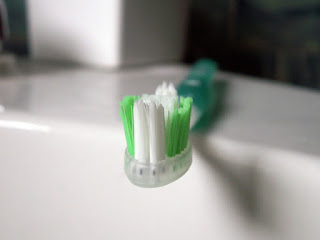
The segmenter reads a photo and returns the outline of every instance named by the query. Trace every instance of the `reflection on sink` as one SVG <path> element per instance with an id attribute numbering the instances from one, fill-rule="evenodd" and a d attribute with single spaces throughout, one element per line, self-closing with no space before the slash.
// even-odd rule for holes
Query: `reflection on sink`
<path id="1" fill-rule="evenodd" d="M 319 239 L 320 231 L 318 224 L 320 221 L 320 207 L 318 203 L 320 202 L 320 158 L 309 155 L 264 147 L 257 146 L 250 144 L 236 142 L 211 136 L 205 139 L 201 136 L 193 136 L 193 140 L 194 150 L 199 152 L 203 161 L 207 163 L 207 168 L 218 172 L 227 184 L 227 188 L 232 191 L 232 196 L 247 215 L 248 219 L 256 225 L 259 233 L 259 238 L 266 239 Z"/>
<path id="2" fill-rule="evenodd" d="M 42 125 L 30 123 L 22 121 L 6 120 L 4 120 L 0 119 L 0 128 L 14 129 L 31 131 L 40 132 L 49 132 L 51 128 L 50 127 L 46 125 Z"/>

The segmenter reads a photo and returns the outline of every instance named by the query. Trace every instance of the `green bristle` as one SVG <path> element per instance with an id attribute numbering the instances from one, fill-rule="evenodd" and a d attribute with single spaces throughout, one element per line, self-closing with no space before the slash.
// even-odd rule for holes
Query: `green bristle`
<path id="1" fill-rule="evenodd" d="M 166 130 L 166 150 L 167 156 L 172 157 L 176 155 L 181 153 L 186 147 L 188 142 L 189 131 L 191 112 L 192 102 L 192 98 L 188 97 L 186 98 L 180 97 L 180 105 L 179 109 L 175 109 L 170 120 L 170 122 L 166 127 L 165 132 Z"/>
<path id="2" fill-rule="evenodd" d="M 175 109 L 172 114 L 171 124 L 170 129 L 170 137 L 169 148 L 167 152 L 167 154 L 170 158 L 171 157 L 175 155 L 176 155 L 176 150 L 177 152 L 176 145 L 178 137 L 178 133 L 179 119 L 178 109 Z"/>
<path id="3" fill-rule="evenodd" d="M 126 138 L 127 146 L 128 151 L 131 156 L 134 156 L 134 127 L 133 108 L 134 103 L 139 97 L 137 96 L 125 96 L 121 102 L 120 105 L 120 115 L 122 120 Z"/>
<path id="4" fill-rule="evenodd" d="M 190 127 L 190 122 L 192 107 L 193 99 L 190 97 L 186 97 L 184 101 L 183 108 L 185 109 L 186 113 L 186 118 L 184 134 L 183 140 L 184 140 L 183 146 L 183 150 L 187 145 L 188 143 L 188 139 Z"/>
<path id="5" fill-rule="evenodd" d="M 185 110 L 182 108 L 181 107 L 178 111 L 180 118 L 178 131 L 177 148 L 177 152 L 176 152 L 177 154 L 181 152 L 183 149 L 183 137 L 185 136 L 183 136 L 185 125 L 185 115 L 186 117 Z"/>
<path id="6" fill-rule="evenodd" d="M 179 133 L 179 140 L 178 144 L 179 148 L 178 154 L 179 153 L 184 149 L 184 138 L 186 137 L 184 133 L 186 128 L 188 128 L 190 127 L 186 125 L 187 123 L 187 113 L 184 107 L 185 98 L 184 97 L 180 97 L 180 106 L 179 113 L 181 116 L 181 125 Z"/>

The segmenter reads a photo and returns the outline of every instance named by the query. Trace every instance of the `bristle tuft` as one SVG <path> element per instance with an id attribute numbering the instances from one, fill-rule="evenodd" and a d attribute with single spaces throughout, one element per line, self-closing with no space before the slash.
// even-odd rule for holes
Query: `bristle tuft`
<path id="1" fill-rule="evenodd" d="M 134 156 L 134 125 L 133 108 L 134 102 L 140 97 L 136 96 L 127 96 L 125 97 L 124 97 L 120 104 L 120 114 L 123 124 L 127 143 L 127 147 L 128 151 L 131 156 Z"/>
<path id="2" fill-rule="evenodd" d="M 143 95 L 140 100 L 137 96 L 131 96 L 125 97 L 121 103 L 121 110 L 120 112 L 124 127 L 127 143 L 128 152 L 138 160 L 145 163 L 156 163 L 168 157 L 173 157 L 181 152 L 187 147 L 188 141 L 192 103 L 192 98 L 188 97 L 186 98 L 182 97 L 178 98 L 177 93 L 173 85 L 165 82 L 156 89 L 156 95 Z"/>

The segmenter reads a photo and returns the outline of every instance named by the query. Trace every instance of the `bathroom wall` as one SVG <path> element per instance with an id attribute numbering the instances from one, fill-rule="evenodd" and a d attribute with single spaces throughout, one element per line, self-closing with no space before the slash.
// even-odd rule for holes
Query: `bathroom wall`
<path id="1" fill-rule="evenodd" d="M 200 57 L 210 57 L 218 61 L 221 68 L 230 71 L 271 78 L 280 81 L 320 89 L 320 0 L 294 0 L 288 1 L 266 0 L 198 0 L 193 2 L 189 27 L 188 44 L 185 53 L 185 61 L 192 62 Z"/>

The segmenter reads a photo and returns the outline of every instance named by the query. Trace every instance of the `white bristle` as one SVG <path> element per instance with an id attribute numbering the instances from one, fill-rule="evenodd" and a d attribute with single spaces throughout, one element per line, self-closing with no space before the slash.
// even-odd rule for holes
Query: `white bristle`
<path id="1" fill-rule="evenodd" d="M 149 137 L 150 143 L 150 162 L 153 163 L 157 162 L 157 150 L 156 127 L 157 127 L 156 125 L 157 117 L 156 106 L 154 102 L 150 102 L 149 105 L 149 119 L 148 117 L 149 125 L 149 129 L 150 139 Z"/>
<path id="2" fill-rule="evenodd" d="M 164 159 L 165 159 L 165 145 L 164 126 L 164 122 L 163 109 L 162 105 L 158 105 L 158 106 L 152 101 L 149 105 L 149 129 L 150 151 L 150 162 L 152 163 L 156 163 Z"/>
<path id="3" fill-rule="evenodd" d="M 177 92 L 173 84 L 171 82 L 168 87 L 168 90 L 171 96 L 177 96 Z"/>
<path id="4" fill-rule="evenodd" d="M 138 102 L 137 100 L 134 104 L 133 108 L 134 124 L 134 138 L 135 146 L 134 144 L 135 152 L 135 158 L 138 159 L 141 157 L 140 150 L 141 146 L 140 148 L 141 143 L 140 130 L 139 112 L 138 109 Z"/>
<path id="5" fill-rule="evenodd" d="M 164 113 L 165 125 L 166 127 L 169 123 L 170 125 L 170 117 L 172 114 L 175 108 L 177 108 L 178 104 L 178 98 L 177 96 L 173 96 L 155 95 L 150 95 L 144 94 L 142 97 L 143 101 L 148 104 L 150 104 L 150 102 L 155 102 L 157 106 L 162 105 L 164 109 Z"/>
<path id="6" fill-rule="evenodd" d="M 162 95 L 162 85 L 160 85 L 156 88 L 155 95 Z"/>
<path id="7" fill-rule="evenodd" d="M 155 91 L 156 95 L 150 95 L 144 94 L 141 99 L 135 102 L 133 110 L 134 112 L 134 129 L 135 151 L 135 158 L 142 162 L 148 163 L 146 162 L 156 163 L 165 159 L 165 155 L 166 151 L 165 146 L 165 128 L 170 126 L 172 114 L 175 108 L 177 108 L 178 100 L 177 92 L 172 83 L 168 84 L 164 81 Z"/>
<path id="8" fill-rule="evenodd" d="M 162 91 L 163 95 L 165 95 L 167 88 L 167 83 L 164 81 L 162 84 Z"/>
<path id="9" fill-rule="evenodd" d="M 134 113 L 134 126 L 135 154 L 135 158 L 142 162 L 148 163 L 146 162 L 156 163 L 160 161 L 165 159 L 165 131 L 164 108 L 162 102 L 164 98 L 162 96 L 148 95 L 143 95 L 141 99 L 136 102 L 133 109 Z"/>
<path id="10" fill-rule="evenodd" d="M 134 103 L 134 127 L 135 153 L 135 157 L 140 161 L 145 163 L 149 162 L 149 134 L 148 130 L 147 111 L 148 111 L 145 106 L 144 102 L 140 99 Z"/>
<path id="11" fill-rule="evenodd" d="M 157 128 L 158 146 L 158 161 L 164 159 L 165 159 L 165 126 L 164 113 L 164 109 L 162 105 L 160 104 L 158 107 L 157 111 L 158 115 L 157 120 Z"/>
<path id="12" fill-rule="evenodd" d="M 168 84 L 165 82 L 164 82 L 156 88 L 155 95 L 164 96 L 177 96 L 177 92 L 173 84 L 172 83 Z"/>

